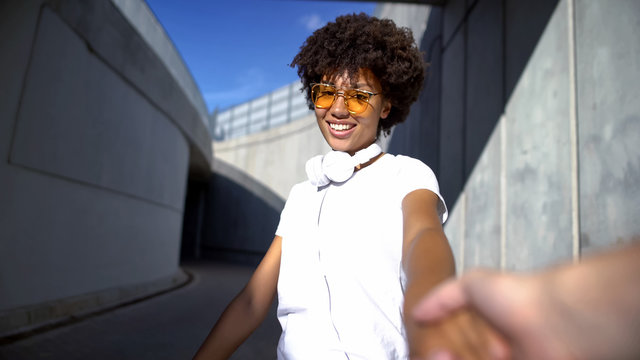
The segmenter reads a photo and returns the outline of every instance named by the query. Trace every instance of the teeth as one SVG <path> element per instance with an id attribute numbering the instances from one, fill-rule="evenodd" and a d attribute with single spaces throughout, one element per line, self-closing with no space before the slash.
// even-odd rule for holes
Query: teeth
<path id="1" fill-rule="evenodd" d="M 329 123 L 329 126 L 333 129 L 338 131 L 342 131 L 347 130 L 353 127 L 353 125 L 349 124 L 341 124 Z"/>

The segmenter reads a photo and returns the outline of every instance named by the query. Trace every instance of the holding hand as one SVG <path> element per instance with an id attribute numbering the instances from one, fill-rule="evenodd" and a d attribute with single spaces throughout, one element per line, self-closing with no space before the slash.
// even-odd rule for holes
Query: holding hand
<path id="1" fill-rule="evenodd" d="M 438 321 L 427 323 L 422 323 L 423 333 L 423 339 L 417 339 L 412 347 L 412 355 L 411 360 L 447 360 L 462 359 L 485 360 L 494 359 L 505 360 L 509 359 L 509 350 L 506 341 L 481 318 L 473 311 L 469 309 L 461 309 L 454 312 L 449 316 Z"/>
<path id="2" fill-rule="evenodd" d="M 438 286 L 414 308 L 413 316 L 417 322 L 428 325 L 445 322 L 461 311 L 473 309 L 507 339 L 513 359 L 636 359 L 640 357 L 640 344 L 637 337 L 640 326 L 640 244 L 631 247 L 588 259 L 579 264 L 554 268 L 548 271 L 531 275 L 517 275 L 478 270 L 469 272 L 457 280 L 450 280 Z M 454 348 L 449 348 L 448 355 L 454 354 L 461 358 L 468 358 L 455 353 Z"/>

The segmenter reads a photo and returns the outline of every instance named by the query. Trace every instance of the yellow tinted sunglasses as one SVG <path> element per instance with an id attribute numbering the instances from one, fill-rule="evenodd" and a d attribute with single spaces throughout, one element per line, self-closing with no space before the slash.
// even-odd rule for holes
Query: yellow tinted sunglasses
<path id="1" fill-rule="evenodd" d="M 314 83 L 311 88 L 312 92 L 312 101 L 316 108 L 323 109 L 330 108 L 338 96 L 342 96 L 347 110 L 352 114 L 359 114 L 366 110 L 370 98 L 379 94 L 363 90 L 355 89 L 338 89 L 333 85 L 318 83 Z"/>

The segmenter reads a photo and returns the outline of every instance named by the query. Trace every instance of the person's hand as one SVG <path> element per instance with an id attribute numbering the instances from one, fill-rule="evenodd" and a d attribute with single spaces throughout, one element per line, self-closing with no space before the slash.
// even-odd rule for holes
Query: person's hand
<path id="1" fill-rule="evenodd" d="M 447 316 L 431 322 L 417 325 L 422 327 L 421 331 L 415 333 L 422 338 L 409 339 L 411 354 L 411 360 L 483 360 L 496 359 L 505 360 L 509 359 L 509 350 L 505 340 L 480 317 L 467 307 L 450 312 Z"/>
<path id="2" fill-rule="evenodd" d="M 512 358 L 517 359 L 563 359 L 572 358 L 570 351 L 558 340 L 556 330 L 560 329 L 559 324 L 554 324 L 554 313 L 546 310 L 546 303 L 544 299 L 547 283 L 544 274 L 529 276 L 510 275 L 487 271 L 476 270 L 466 274 L 458 280 L 450 280 L 437 287 L 415 307 L 413 315 L 418 322 L 426 324 L 437 324 L 455 316 L 461 311 L 472 309 L 478 312 L 490 324 L 505 337 L 509 344 Z M 444 354 L 442 359 L 448 359 Z M 448 355 L 455 353 L 451 350 Z"/>

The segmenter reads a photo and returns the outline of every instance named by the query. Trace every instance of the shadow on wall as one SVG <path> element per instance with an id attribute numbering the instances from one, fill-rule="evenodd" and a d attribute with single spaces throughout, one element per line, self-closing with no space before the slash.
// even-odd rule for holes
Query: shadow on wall
<path id="1" fill-rule="evenodd" d="M 431 167 L 438 177 L 442 194 L 450 207 L 455 203 L 496 125 L 550 18 L 558 4 L 558 0 L 542 0 L 531 2 L 480 0 L 471 1 L 451 0 L 445 6 L 432 8 L 419 50 L 425 52 L 425 61 L 429 64 L 422 93 L 412 108 L 407 121 L 395 128 L 389 146 L 389 152 L 411 156 L 421 160 Z"/>
<path id="2" fill-rule="evenodd" d="M 186 199 L 181 260 L 200 258 L 253 265 L 257 265 L 267 250 L 274 236 L 285 201 L 273 192 L 240 170 L 216 158 L 214 162 L 214 170 L 208 182 L 196 181 L 190 182 Z"/>

